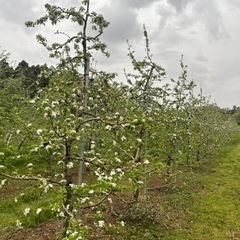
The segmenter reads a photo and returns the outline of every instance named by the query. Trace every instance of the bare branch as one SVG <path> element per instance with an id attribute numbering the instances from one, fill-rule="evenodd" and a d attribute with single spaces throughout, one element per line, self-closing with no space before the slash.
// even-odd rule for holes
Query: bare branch
<path id="1" fill-rule="evenodd" d="M 76 160 L 86 162 L 90 164 L 95 165 L 95 166 L 100 168 L 106 171 L 108 171 L 110 170 L 101 165 L 95 162 L 94 162 L 87 158 L 82 159 L 81 157 L 77 156 L 70 156 L 67 158 L 74 160 Z"/>
<path id="2" fill-rule="evenodd" d="M 123 202 L 127 204 L 137 203 L 136 202 L 136 200 L 127 201 L 115 193 L 112 194 L 115 196 Z"/>
<path id="3" fill-rule="evenodd" d="M 97 203 L 86 206 L 81 208 L 82 209 L 86 209 L 95 207 L 99 205 L 103 202 L 111 195 L 113 191 L 110 191 L 107 195 L 97 202 Z"/>
<path id="4" fill-rule="evenodd" d="M 68 211 L 68 210 L 64 205 L 62 202 L 62 207 L 67 214 L 73 219 L 74 217 L 74 215 Z"/>
<path id="5" fill-rule="evenodd" d="M 57 185 L 62 186 L 62 184 L 57 181 L 51 179 L 43 178 L 32 177 L 18 176 L 14 176 L 1 172 L 0 171 L 0 175 L 4 176 L 11 179 L 25 181 L 46 181 L 50 183 L 56 184 Z"/>

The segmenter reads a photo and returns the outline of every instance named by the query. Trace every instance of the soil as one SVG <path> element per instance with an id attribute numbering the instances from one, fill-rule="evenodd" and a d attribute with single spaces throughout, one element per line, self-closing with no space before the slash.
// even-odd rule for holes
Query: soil
<path id="1" fill-rule="evenodd" d="M 56 221 L 51 221 L 45 222 L 41 224 L 34 228 L 14 229 L 9 229 L 9 231 L 6 230 L 6 232 L 4 235 L 0 236 L 0 240 L 48 240 L 57 240 L 56 236 L 59 231 L 60 233 L 61 225 L 60 221 L 54 220 Z"/>
<path id="2" fill-rule="evenodd" d="M 0 240 L 57 240 L 59 234 L 61 230 L 61 220 L 50 220 L 39 224 L 35 227 L 31 228 L 22 228 L 20 229 L 16 227 L 10 227 L 5 229 L 1 229 L 1 233 Z M 28 185 L 21 181 L 17 181 L 13 180 L 10 184 L 1 190 L 0 195 L 0 200 L 2 199 L 11 198 L 16 195 L 22 192 L 22 190 Z M 114 217 L 112 213 L 112 210 L 115 212 L 116 209 L 117 213 L 120 208 L 122 212 L 127 212 L 130 205 L 123 203 L 117 196 L 112 196 L 114 203 L 114 209 L 108 209 L 109 214 L 108 217 L 109 217 L 108 222 L 114 221 Z M 149 186 L 154 188 L 149 191 L 153 193 L 156 190 L 161 190 L 161 187 L 156 187 L 156 180 L 152 182 L 149 182 Z M 160 180 L 157 185 L 161 186 L 165 184 Z M 97 239 L 109 239 L 104 235 Z M 120 196 L 123 198 L 129 199 L 129 196 Z M 156 202 L 160 201 L 159 200 L 156 194 Z M 121 236 L 116 237 L 116 239 Z"/>
<path id="3" fill-rule="evenodd" d="M 10 227 L 5 229 L 1 229 L 1 233 L 0 240 L 53 240 L 57 239 L 56 236 L 57 233 L 60 232 L 61 226 L 61 222 L 58 220 L 52 220 L 40 224 L 33 228 L 24 228 L 20 229 L 16 227 Z M 0 201 L 4 199 L 11 198 L 21 193 L 28 185 L 29 184 L 23 181 L 12 180 L 11 183 L 2 188 L 0 192 Z"/>

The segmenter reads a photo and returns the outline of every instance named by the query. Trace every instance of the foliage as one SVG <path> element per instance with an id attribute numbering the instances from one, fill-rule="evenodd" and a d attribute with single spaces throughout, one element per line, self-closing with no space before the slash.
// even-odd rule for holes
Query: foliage
<path id="1" fill-rule="evenodd" d="M 37 40 L 50 51 L 50 57 L 55 57 L 60 60 L 57 69 L 50 69 L 46 66 L 30 66 L 23 60 L 13 71 L 3 57 L 0 98 L 1 104 L 1 134 L 6 137 L 1 139 L 0 160 L 2 188 L 6 183 L 6 179 L 26 181 L 39 188 L 20 198 L 17 203 L 24 206 L 23 215 L 18 221 L 23 226 L 31 226 L 54 216 L 63 221 L 60 239 L 86 239 L 99 237 L 110 232 L 125 232 L 125 222 L 136 221 L 145 224 L 159 219 L 153 205 L 146 201 L 154 197 L 148 192 L 160 186 L 150 186 L 153 175 L 155 181 L 174 189 L 184 176 L 185 171 L 192 170 L 211 154 L 217 153 L 223 145 L 235 139 L 238 132 L 238 126 L 227 113 L 215 105 L 209 103 L 201 92 L 196 96 L 192 93 L 196 86 L 193 81 L 188 81 L 187 66 L 180 60 L 181 73 L 179 78 L 166 82 L 166 71 L 152 60 L 148 35 L 144 26 L 145 47 L 146 57 L 142 60 L 138 60 L 129 43 L 129 56 L 133 66 L 134 73 L 126 74 L 128 86 L 114 82 L 115 75 L 90 69 L 90 63 L 93 51 L 100 51 L 108 56 L 105 44 L 100 41 L 100 37 L 108 23 L 102 16 L 89 10 L 90 1 L 83 1 L 80 9 L 72 8 L 66 9 L 58 6 L 45 4 L 47 14 L 34 22 L 26 22 L 27 27 L 43 26 L 48 20 L 53 26 L 66 20 L 81 27 L 81 31 L 74 36 L 69 36 L 65 33 L 58 32 L 66 37 L 66 41 L 49 44 L 43 36 L 37 35 Z M 128 211 L 125 215 L 118 209 L 113 209 L 120 201 Z M 44 206 L 36 200 L 44 195 L 49 200 L 48 205 Z M 174 197 L 174 204 L 181 204 L 181 198 Z M 93 30 L 88 34 L 89 26 Z"/>

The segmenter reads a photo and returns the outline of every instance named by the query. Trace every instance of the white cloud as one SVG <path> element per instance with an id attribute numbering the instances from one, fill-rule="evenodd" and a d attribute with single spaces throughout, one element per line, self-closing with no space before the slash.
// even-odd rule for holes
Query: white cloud
<path id="1" fill-rule="evenodd" d="M 120 77 L 123 82 L 122 68 L 131 69 L 130 61 L 127 56 L 127 47 L 126 40 L 128 39 L 136 51 L 136 55 L 141 58 L 144 54 L 144 42 L 142 26 L 145 22 L 149 35 L 151 50 L 156 61 L 167 70 L 169 77 L 176 77 L 180 74 L 179 61 L 183 53 L 184 61 L 189 67 L 189 78 L 194 79 L 197 84 L 202 86 L 205 93 L 212 95 L 221 106 L 227 106 L 240 105 L 239 99 L 239 69 L 240 53 L 239 49 L 240 35 L 239 23 L 240 17 L 240 0 L 234 0 L 145 0 L 92 0 L 91 9 L 102 13 L 111 24 L 103 36 L 103 40 L 107 43 L 111 55 L 111 59 L 106 59 L 97 54 L 98 67 L 110 71 L 121 72 Z M 44 5 L 46 1 L 42 0 L 35 1 L 29 0 L 9 0 L 1 2 L 0 15 L 0 46 L 10 52 L 13 60 L 20 61 L 24 59 L 31 64 L 49 62 L 47 51 L 37 43 L 35 37 L 36 33 L 42 33 L 51 39 L 56 40 L 52 29 L 39 27 L 31 29 L 25 27 L 24 22 L 28 20 L 34 20 L 45 14 Z M 65 23 L 56 28 L 73 33 L 78 30 Z M 69 5 L 69 1 L 61 0 L 50 0 L 48 2 L 65 7 Z M 71 5 L 78 6 L 80 0 L 71 0 Z"/>
<path id="2" fill-rule="evenodd" d="M 195 0 L 168 0 L 169 3 L 175 8 L 177 12 L 180 12 L 187 7 L 187 5 L 191 2 Z"/>

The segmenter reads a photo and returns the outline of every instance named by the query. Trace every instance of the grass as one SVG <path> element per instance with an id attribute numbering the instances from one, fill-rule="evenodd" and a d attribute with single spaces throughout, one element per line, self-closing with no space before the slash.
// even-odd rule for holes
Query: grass
<path id="1" fill-rule="evenodd" d="M 5 197 L 3 197 L 1 193 L 0 210 L 0 236 L 1 236 L 10 229 L 16 227 L 16 221 L 24 222 L 24 227 L 32 227 L 53 217 L 53 215 L 50 210 L 46 209 L 46 205 L 53 203 L 55 198 L 54 198 L 53 194 L 48 195 L 47 197 L 42 195 L 40 190 L 33 185 L 26 182 L 12 181 L 8 185 L 5 189 Z M 24 216 L 24 209 L 29 207 L 31 210 L 27 217 Z M 39 207 L 42 209 L 41 213 L 37 217 L 36 211 Z"/>
<path id="2" fill-rule="evenodd" d="M 240 143 L 233 146 L 224 148 L 224 150 L 212 159 L 204 162 L 199 166 L 194 168 L 192 173 L 183 173 L 177 184 L 155 191 L 149 191 L 149 198 L 147 203 L 144 202 L 129 209 L 122 218 L 126 223 L 126 228 L 122 232 L 123 239 L 129 240 L 136 239 L 143 239 L 154 240 L 158 239 L 167 240 L 221 240 L 230 239 L 235 240 L 240 239 L 240 190 L 239 186 L 240 182 Z M 10 185 L 12 194 L 7 193 L 6 196 L 1 198 L 0 205 L 0 236 L 10 227 L 14 226 L 18 218 L 23 215 L 23 211 L 26 206 L 35 209 L 46 204 L 54 199 L 54 194 L 47 199 L 42 197 L 31 185 L 26 191 L 26 185 L 22 183 L 20 184 Z M 19 200 L 18 204 L 14 203 L 15 195 L 19 195 L 23 189 L 26 195 Z M 33 217 L 29 219 L 28 228 L 40 223 Z M 40 222 L 52 217 L 50 212 L 44 212 L 43 217 Z"/>
<path id="3" fill-rule="evenodd" d="M 214 239 L 218 240 L 231 239 L 240 239 L 240 190 L 239 186 L 240 182 L 240 143 L 233 148 L 229 148 L 216 157 L 215 157 L 214 161 L 204 163 L 193 175 L 190 182 L 188 182 L 186 187 L 183 191 L 188 192 L 189 197 L 184 199 L 184 195 L 180 194 L 178 191 L 170 197 L 174 201 L 180 197 L 181 206 L 177 206 L 175 210 L 183 213 L 183 215 L 171 229 L 165 231 L 162 235 L 160 239 L 168 240 L 175 239 L 187 239 L 191 240 L 202 239 Z M 168 204 L 172 206 L 173 202 Z M 169 198 L 169 193 L 167 198 Z"/>

